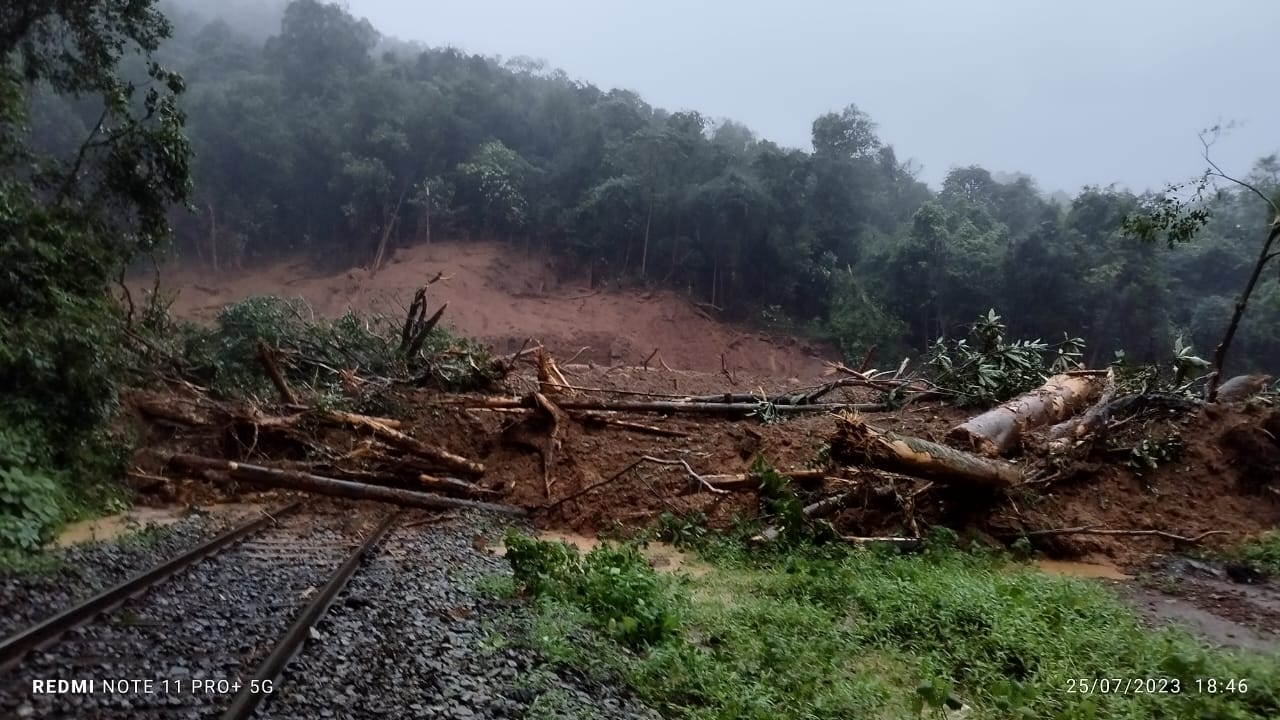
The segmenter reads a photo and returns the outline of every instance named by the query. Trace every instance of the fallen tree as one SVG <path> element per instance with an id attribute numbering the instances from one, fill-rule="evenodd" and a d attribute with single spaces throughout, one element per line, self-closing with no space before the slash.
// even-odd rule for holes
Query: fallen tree
<path id="1" fill-rule="evenodd" d="M 660 401 L 580 400 L 565 400 L 557 403 L 559 409 L 567 411 L 589 410 L 600 411 L 661 413 L 666 414 L 686 413 L 697 414 L 745 415 L 760 411 L 762 405 L 768 404 L 759 402 L 743 403 Z M 475 409 L 538 409 L 540 405 L 535 397 L 527 396 L 523 398 L 463 398 L 455 400 L 446 400 L 445 403 Z M 883 404 L 861 404 L 823 403 L 819 404 L 787 405 L 771 404 L 777 412 L 811 412 L 872 411 L 885 409 Z"/>
<path id="2" fill-rule="evenodd" d="M 416 439 L 389 426 L 378 418 L 335 410 L 322 412 L 322 418 L 334 423 L 350 425 L 359 428 L 367 429 L 389 445 L 428 459 L 450 470 L 474 476 L 484 475 L 484 465 L 468 459 L 441 448 Z"/>
<path id="3" fill-rule="evenodd" d="M 952 429 L 947 437 L 961 442 L 985 456 L 998 457 L 1010 454 L 1017 449 L 1023 432 L 1029 429 L 1063 421 L 1080 411 L 1098 393 L 1101 384 L 1095 375 L 1062 374 L 1051 377 L 1039 388 L 981 414 Z"/>
<path id="4" fill-rule="evenodd" d="M 360 500 L 381 501 L 403 506 L 431 509 L 470 509 L 516 517 L 527 516 L 527 510 L 514 506 L 448 497 L 416 491 L 385 487 L 325 477 L 297 470 L 281 469 L 185 454 L 175 454 L 168 460 L 171 466 L 192 471 L 223 471 L 232 479 L 262 486 L 300 491 L 314 494 Z"/>
<path id="5" fill-rule="evenodd" d="M 941 484 L 968 486 L 987 489 L 1006 489 L 1022 481 L 1022 473 L 1019 467 L 1004 461 L 982 457 L 917 438 L 906 436 L 871 426 L 856 415 L 845 413 L 837 420 L 837 430 L 831 441 L 831 458 L 844 464 L 863 465 L 934 481 Z"/>

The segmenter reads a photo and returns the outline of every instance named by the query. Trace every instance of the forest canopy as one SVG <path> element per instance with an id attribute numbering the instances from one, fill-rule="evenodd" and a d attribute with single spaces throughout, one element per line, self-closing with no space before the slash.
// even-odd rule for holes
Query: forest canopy
<path id="1" fill-rule="evenodd" d="M 253 23 L 238 9 L 217 20 L 177 6 L 166 6 L 175 36 L 161 46 L 156 59 L 184 76 L 188 89 L 181 101 L 193 150 L 194 212 L 174 212 L 179 259 L 225 270 L 299 253 L 343 265 L 369 265 L 399 246 L 443 240 L 501 240 L 514 252 L 546 251 L 596 283 L 677 288 L 733 319 L 768 323 L 832 341 L 852 358 L 876 344 L 884 352 L 921 354 L 938 337 L 962 335 L 970 322 L 994 309 L 1008 321 L 1010 336 L 1056 341 L 1078 336 L 1088 341 L 1087 362 L 1104 365 L 1120 350 L 1140 362 L 1168 358 L 1178 336 L 1205 353 L 1217 344 L 1270 217 L 1256 196 L 1231 186 L 1204 198 L 1211 219 L 1193 242 L 1172 248 L 1127 237 L 1121 223 L 1150 197 L 1114 187 L 1083 187 L 1072 197 L 1050 196 L 1025 175 L 1004 175 L 979 167 L 954 168 L 936 191 L 880 135 L 876 122 L 853 103 L 813 119 L 811 151 L 781 147 L 734 121 L 653 107 L 632 91 L 603 89 L 528 59 L 504 60 L 398 41 L 337 5 L 298 0 L 282 7 L 274 33 L 262 31 L 268 6 L 257 6 Z M 1272 273 L 1257 290 L 1233 348 L 1232 371 L 1275 369 L 1280 363 L 1280 285 Z M 93 118 L 75 107 L 49 107 L 40 135 L 47 143 L 74 136 Z M 1280 189 L 1280 161 L 1271 154 L 1240 174 L 1271 195 Z"/>

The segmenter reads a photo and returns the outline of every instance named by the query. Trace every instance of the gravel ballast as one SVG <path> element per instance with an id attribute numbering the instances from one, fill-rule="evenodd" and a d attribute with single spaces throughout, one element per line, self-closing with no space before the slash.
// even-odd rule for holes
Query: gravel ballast
<path id="1" fill-rule="evenodd" d="M 505 560 L 477 547 L 477 533 L 501 533 L 493 519 L 466 512 L 444 516 L 408 511 L 361 565 L 256 711 L 259 718 L 658 718 L 618 683 L 605 682 L 550 663 L 519 641 L 531 622 L 530 615 L 476 591 L 477 582 L 510 571 Z M 28 655 L 19 668 L 0 674 L 0 717 L 147 718 L 214 718 L 232 699 L 235 690 L 227 686 L 191 692 L 191 680 L 247 682 L 300 609 L 390 507 L 348 504 L 325 512 L 305 511 L 185 571 L 84 627 L 72 631 L 52 647 Z M 64 576 L 96 578 L 95 588 L 120 581 L 214 534 L 196 517 L 142 552 L 113 551 L 110 545 L 69 551 Z M 60 609 L 89 592 L 62 590 L 48 578 L 7 579 L 3 591 L 16 602 L 4 620 L 17 628 L 49 615 L 52 602 Z M 33 694 L 32 680 L 98 680 L 93 693 Z M 109 692 L 102 689 L 103 679 L 152 680 L 152 692 Z"/>
<path id="2" fill-rule="evenodd" d="M 244 541 L 179 572 L 141 596 L 133 598 L 89 624 L 71 630 L 51 647 L 28 654 L 19 667 L 0 676 L 0 717 L 12 712 L 18 717 L 130 717 L 203 718 L 229 703 L 236 681 L 247 681 L 259 661 L 265 658 L 298 610 L 359 543 L 361 527 L 342 515 L 291 514 Z M 89 692 L 35 693 L 34 680 L 81 680 L 95 683 Z M 123 680 L 147 683 L 122 690 L 106 684 Z M 212 686 L 196 687 L 196 681 L 210 681 Z"/>
<path id="3" fill-rule="evenodd" d="M 478 581 L 510 570 L 505 560 L 473 547 L 477 527 L 488 520 L 464 514 L 442 523 L 394 530 L 381 550 L 354 578 L 316 629 L 312 640 L 288 668 L 280 688 L 259 707 L 259 718 L 450 718 L 460 720 L 480 718 L 595 718 L 624 720 L 659 717 L 621 689 L 549 665 L 532 650 L 493 640 L 494 623 L 516 635 L 521 618 L 475 592 Z"/>
<path id="4" fill-rule="evenodd" d="M 124 538 L 122 542 L 100 542 L 80 544 L 49 551 L 50 560 L 57 565 L 53 569 L 22 573 L 0 570 L 0 606 L 5 609 L 0 615 L 0 637 L 4 637 L 138 574 L 211 538 L 224 527 L 221 521 L 201 514 L 192 514 L 172 524 Z"/>

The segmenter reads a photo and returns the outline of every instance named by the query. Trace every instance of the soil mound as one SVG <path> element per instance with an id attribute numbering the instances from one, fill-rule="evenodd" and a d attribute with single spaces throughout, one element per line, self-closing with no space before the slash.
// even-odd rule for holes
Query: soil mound
<path id="1" fill-rule="evenodd" d="M 376 276 L 359 267 L 336 273 L 318 272 L 306 261 L 285 261 L 215 278 L 207 271 L 168 266 L 161 271 L 161 289 L 179 292 L 172 311 L 181 318 L 210 321 L 222 306 L 253 295 L 272 294 L 305 299 L 319 316 L 335 317 L 349 310 L 385 312 L 401 318 L 416 290 L 441 271 L 447 279 L 430 287 L 430 304 L 449 303 L 443 322 L 462 335 L 487 343 L 498 353 L 515 352 L 529 337 L 543 344 L 557 357 L 605 365 L 640 364 L 657 350 L 651 364 L 686 370 L 745 372 L 783 378 L 813 376 L 822 371 L 824 359 L 837 357 L 833 350 L 792 337 L 761 332 L 719 322 L 687 297 L 669 291 L 591 290 L 574 280 L 561 280 L 549 258 L 525 255 L 522 249 L 495 243 L 473 242 L 437 244 L 400 249 Z M 150 281 L 138 279 L 139 292 Z"/>

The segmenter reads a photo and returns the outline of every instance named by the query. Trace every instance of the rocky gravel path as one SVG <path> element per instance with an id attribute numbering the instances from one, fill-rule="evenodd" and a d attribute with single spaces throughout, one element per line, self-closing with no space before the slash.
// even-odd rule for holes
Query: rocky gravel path
<path id="1" fill-rule="evenodd" d="M 469 513 L 444 515 L 408 512 L 350 580 L 257 711 L 258 718 L 619 718 L 658 718 L 622 688 L 554 666 L 517 640 L 528 628 L 528 614 L 486 597 L 476 585 L 510 570 L 503 559 L 477 547 L 477 534 L 500 537 L 504 526 L 491 518 Z M 362 504 L 319 514 L 302 512 L 276 528 L 183 572 L 89 626 L 75 630 L 52 648 L 29 655 L 19 669 L 0 674 L 0 718 L 215 718 L 235 694 L 228 689 L 191 693 L 190 680 L 247 680 L 289 624 L 297 609 L 389 508 Z M 32 678 L 63 679 L 153 679 L 152 693 L 112 693 L 32 695 Z M 22 617 L 34 620 L 50 614 L 40 603 L 49 590 L 39 583 L 26 596 L 19 580 L 10 580 L 3 590 L 23 606 Z M 199 531 L 177 528 L 171 548 L 157 545 L 155 554 L 169 556 L 200 540 Z M 115 557 L 110 549 L 100 548 L 85 553 L 85 574 L 99 573 L 94 560 Z M 176 680 L 187 681 L 181 693 L 173 690 Z M 159 683 L 170 680 L 168 693 Z"/>
<path id="2" fill-rule="evenodd" d="M 0 637 L 4 637 L 127 579 L 214 536 L 225 525 L 221 520 L 194 513 L 176 523 L 156 530 L 146 530 L 127 538 L 123 542 L 87 543 L 53 551 L 55 567 L 45 571 L 19 575 L 0 571 Z"/>
<path id="3" fill-rule="evenodd" d="M 494 633 L 519 632 L 520 616 L 477 593 L 476 584 L 510 569 L 504 559 L 473 547 L 476 534 L 501 534 L 488 518 L 462 513 L 442 522 L 406 527 L 391 534 L 380 552 L 354 579 L 317 628 L 313 639 L 289 667 L 280 689 L 259 708 L 259 718 L 433 718 L 465 720 L 488 718 L 593 718 L 622 720 L 659 717 L 619 689 L 547 665 L 536 653 L 504 641 Z"/>
<path id="4" fill-rule="evenodd" d="M 236 681 L 247 681 L 260 661 L 269 653 L 298 610 L 355 548 L 367 527 L 349 515 L 312 511 L 288 515 L 246 540 L 183 571 L 90 624 L 72 630 L 50 648 L 29 654 L 18 668 L 0 674 L 0 714 L 38 718 L 82 717 L 204 718 L 227 704 L 234 693 Z M 32 679 L 93 680 L 96 685 L 91 692 L 49 694 L 33 692 Z M 129 685 L 127 690 L 107 687 L 106 682 L 150 681 L 150 685 Z M 194 681 L 211 681 L 211 686 L 197 687 Z"/>

